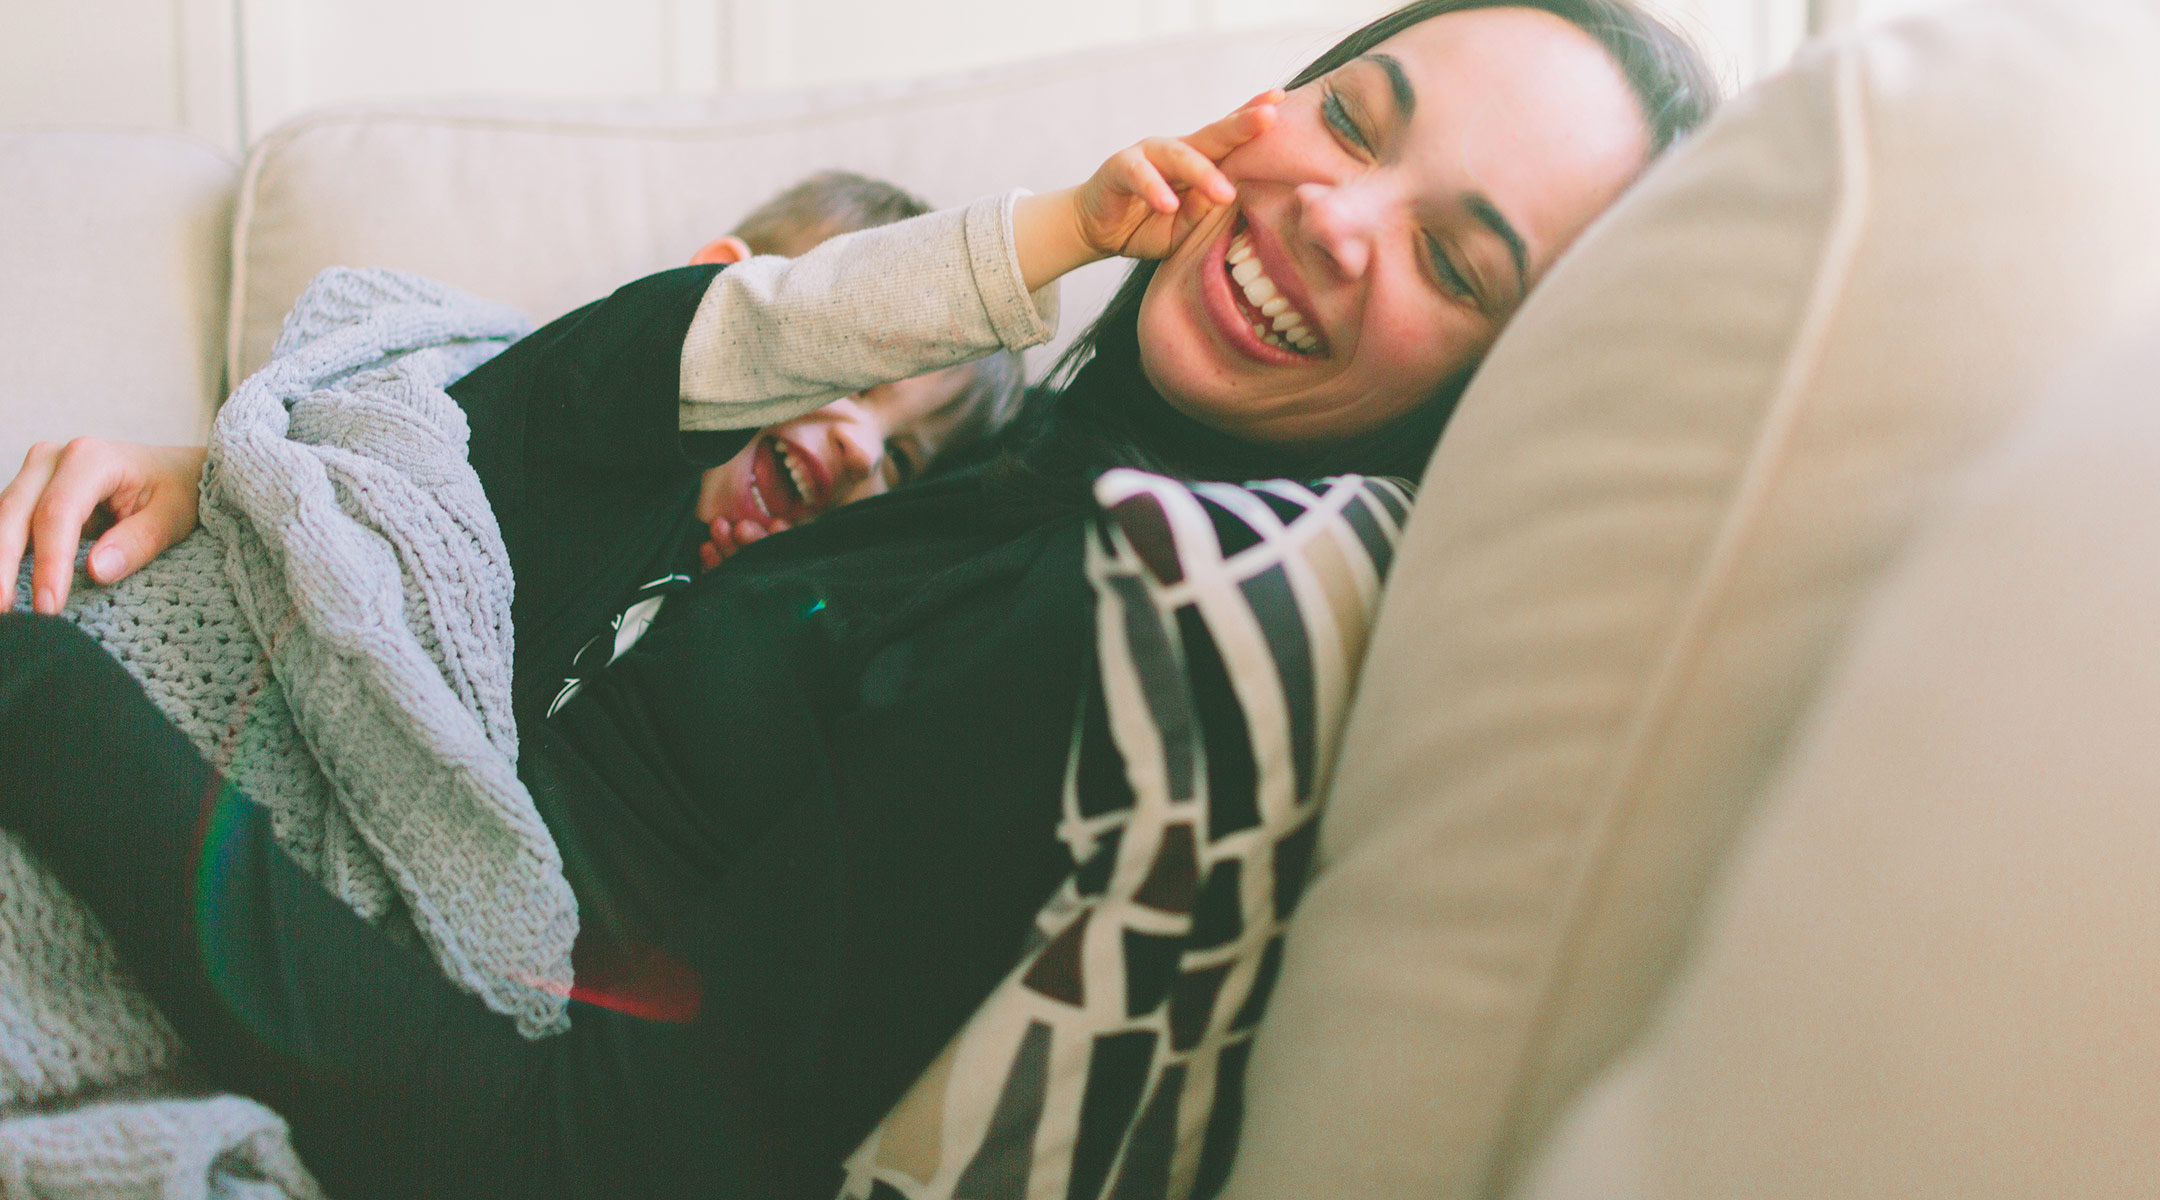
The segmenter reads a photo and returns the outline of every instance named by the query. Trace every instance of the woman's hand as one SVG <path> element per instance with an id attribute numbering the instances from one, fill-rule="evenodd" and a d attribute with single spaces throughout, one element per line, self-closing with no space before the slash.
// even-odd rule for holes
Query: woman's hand
<path id="1" fill-rule="evenodd" d="M 1271 88 L 1230 114 L 1184 138 L 1151 137 L 1112 156 L 1084 184 L 1062 191 L 1021 198 L 1014 213 L 1016 247 L 1026 286 L 1032 291 L 1071 270 L 1106 257 L 1166 258 L 1208 213 L 1235 200 L 1235 188 L 1216 165 L 1231 152 L 1272 125 L 1285 92 Z"/>
<path id="2" fill-rule="evenodd" d="M 198 522 L 198 488 L 207 452 L 203 447 L 161 447 L 79 438 L 64 444 L 44 442 L 33 447 L 13 481 L 0 491 L 0 586 L 5 588 L 6 608 L 14 606 L 16 578 L 26 547 L 33 553 L 33 606 L 39 613 L 58 614 L 68 598 L 79 541 L 92 526 L 110 524 L 94 544 L 88 561 L 91 578 L 100 584 L 111 584 L 127 576 L 193 531 Z"/>

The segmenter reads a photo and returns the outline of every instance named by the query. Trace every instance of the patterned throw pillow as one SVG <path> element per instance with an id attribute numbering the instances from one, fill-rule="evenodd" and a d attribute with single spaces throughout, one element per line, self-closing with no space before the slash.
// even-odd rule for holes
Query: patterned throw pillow
<path id="1" fill-rule="evenodd" d="M 1242 1079 L 1252 1033 L 1279 967 L 1281 929 L 1300 892 L 1315 846 L 1317 809 L 1384 576 L 1410 503 L 1400 482 L 1347 476 L 1317 484 L 1193 485 L 1122 469 L 1100 478 L 1085 571 L 1095 591 L 1100 673 L 1076 720 L 1061 832 L 1077 869 L 1042 910 L 1018 965 L 849 1161 L 843 1200 L 1181 1200 L 1212 1195 L 1226 1178 L 1242 1113 Z"/>

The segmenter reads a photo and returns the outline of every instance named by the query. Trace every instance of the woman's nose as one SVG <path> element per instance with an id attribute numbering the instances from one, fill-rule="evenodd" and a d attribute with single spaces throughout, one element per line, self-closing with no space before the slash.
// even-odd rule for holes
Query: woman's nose
<path id="1" fill-rule="evenodd" d="M 1295 187 L 1301 231 L 1310 244 L 1320 251 L 1340 277 L 1351 280 L 1362 276 L 1370 265 L 1375 238 L 1384 222 L 1385 208 L 1379 189 L 1353 182 L 1308 182 Z"/>

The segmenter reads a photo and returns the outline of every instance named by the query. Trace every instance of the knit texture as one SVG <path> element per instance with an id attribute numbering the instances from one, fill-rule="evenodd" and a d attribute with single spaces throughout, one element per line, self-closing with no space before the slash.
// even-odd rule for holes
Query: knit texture
<path id="1" fill-rule="evenodd" d="M 365 918 L 425 945 L 448 976 L 535 1038 L 564 1029 L 576 911 L 554 844 L 515 773 L 516 735 L 511 713 L 511 574 L 499 531 L 467 456 L 468 424 L 444 388 L 530 329 L 521 314 L 407 274 L 330 269 L 298 300 L 269 362 L 225 403 L 215 424 L 202 490 L 202 529 L 119 585 L 98 589 L 81 580 L 67 616 L 107 646 L 211 762 L 270 811 L 274 834 L 296 860 Z M 94 920 L 7 835 L 0 835 L 0 1197 L 316 1195 L 274 1114 L 240 1097 L 164 1098 L 179 1048 L 170 1030 L 132 986 Z"/>

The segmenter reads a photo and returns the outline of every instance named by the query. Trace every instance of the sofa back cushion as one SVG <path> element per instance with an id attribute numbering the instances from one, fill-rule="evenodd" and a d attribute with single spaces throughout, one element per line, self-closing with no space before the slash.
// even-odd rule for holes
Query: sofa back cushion
<path id="1" fill-rule="evenodd" d="M 1968 4 L 1812 49 L 1790 71 L 1743 96 L 1594 228 L 1531 298 L 1471 388 L 1426 478 L 1383 606 L 1322 830 L 1318 873 L 1291 928 L 1280 986 L 1250 1064 L 1246 1138 L 1227 1195 L 1458 1198 L 1499 1193 L 1570 1094 L 1636 1032 L 1682 954 L 1706 883 L 1815 695 L 1826 661 L 1928 499 L 2064 364 L 2122 334 L 2160 289 L 2160 13 L 2133 0 Z"/>
<path id="2" fill-rule="evenodd" d="M 2160 1194 L 2160 1007 L 2151 1002 L 2160 962 L 2160 756 L 2152 751 L 2160 716 L 2160 550 L 2160 319 L 2131 351 L 2047 400 L 1952 490 L 1869 606 L 1707 911 L 1702 943 L 1646 1039 L 1588 1092 L 1519 1196 L 1547 1200 L 1872 1197 L 2149 1196 Z"/>
<path id="3" fill-rule="evenodd" d="M 201 444 L 220 395 L 229 224 L 238 166 L 206 143 L 164 135 L 75 132 L 0 132 L 0 344 L 0 483 L 12 477 L 32 442 L 86 435 L 170 444 Z"/>
<path id="4" fill-rule="evenodd" d="M 228 360 L 237 379 L 264 361 L 285 312 L 312 276 L 327 265 L 382 266 L 411 270 L 517 307 L 542 322 L 650 272 L 680 265 L 763 199 L 816 169 L 845 168 L 892 180 L 943 206 L 1017 186 L 1046 190 L 1083 180 L 1107 155 L 1143 136 L 1195 128 L 1290 74 L 1331 42 L 1327 34 L 1298 28 L 1156 43 L 928 82 L 602 106 L 431 106 L 426 110 L 333 112 L 301 119 L 267 134 L 250 156 L 241 195 Z M 1099 307 L 1120 276 L 1117 263 L 1082 271 L 1066 286 L 1062 346 Z"/>

